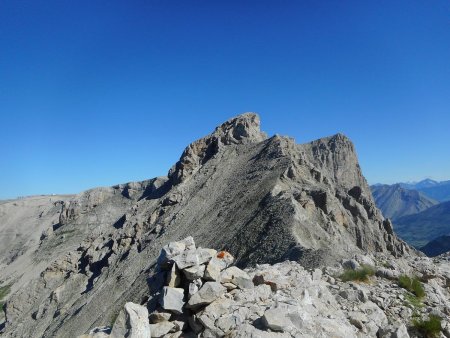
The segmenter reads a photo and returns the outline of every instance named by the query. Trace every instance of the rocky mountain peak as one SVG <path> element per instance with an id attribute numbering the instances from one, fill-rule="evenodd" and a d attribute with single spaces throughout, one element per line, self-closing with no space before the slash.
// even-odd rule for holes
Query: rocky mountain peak
<path id="1" fill-rule="evenodd" d="M 354 145 L 350 139 L 341 133 L 331 136 L 322 138 L 309 143 L 301 145 L 304 149 L 310 161 L 314 163 L 319 171 L 329 179 L 335 185 L 344 187 L 350 189 L 355 186 L 359 186 L 367 197 L 370 195 L 370 189 L 362 173 L 358 160 L 357 154 Z"/>
<path id="2" fill-rule="evenodd" d="M 267 135 L 260 130 L 260 119 L 258 114 L 249 112 L 242 114 L 230 119 L 219 126 L 215 128 L 214 132 L 209 137 L 217 137 L 223 145 L 245 143 L 255 143 L 260 142 L 266 139 Z"/>
<path id="3" fill-rule="evenodd" d="M 180 159 L 171 169 L 168 175 L 174 185 L 181 182 L 191 175 L 194 171 L 220 151 L 223 146 L 242 144 L 255 143 L 261 142 L 267 138 L 266 134 L 260 130 L 260 117 L 255 113 L 244 113 L 228 120 L 219 126 L 209 135 L 200 139 L 195 141 L 186 147 Z"/>

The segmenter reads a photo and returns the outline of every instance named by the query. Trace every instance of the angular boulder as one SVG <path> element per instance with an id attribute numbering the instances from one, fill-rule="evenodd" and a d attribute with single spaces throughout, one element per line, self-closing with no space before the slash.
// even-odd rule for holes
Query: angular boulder
<path id="1" fill-rule="evenodd" d="M 148 311 L 146 307 L 128 301 L 125 305 L 123 310 L 119 314 L 113 326 L 111 333 L 110 338 L 121 338 L 125 337 L 130 338 L 146 338 L 151 337 L 150 325 L 148 319 Z"/>
<path id="2" fill-rule="evenodd" d="M 211 303 L 222 296 L 226 293 L 226 288 L 217 282 L 206 282 L 199 291 L 192 296 L 187 304 L 187 307 L 194 310 Z"/>
<path id="3" fill-rule="evenodd" d="M 248 274 L 244 271 L 238 268 L 239 267 L 232 266 L 222 271 L 220 278 L 221 283 L 231 283 L 242 289 L 249 289 L 254 287 L 253 281 L 252 280 Z"/>

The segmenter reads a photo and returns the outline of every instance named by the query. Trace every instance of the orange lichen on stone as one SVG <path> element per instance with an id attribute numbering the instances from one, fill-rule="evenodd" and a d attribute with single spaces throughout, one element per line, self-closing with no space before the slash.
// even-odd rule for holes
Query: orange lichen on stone
<path id="1" fill-rule="evenodd" d="M 226 258 L 224 257 L 230 254 L 226 251 L 220 251 L 219 253 L 218 251 L 217 258 L 221 259 Z"/>

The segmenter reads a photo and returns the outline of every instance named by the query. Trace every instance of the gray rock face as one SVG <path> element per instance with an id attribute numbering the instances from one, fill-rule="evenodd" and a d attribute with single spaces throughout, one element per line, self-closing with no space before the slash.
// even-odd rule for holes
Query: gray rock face
<path id="1" fill-rule="evenodd" d="M 111 329 L 110 327 L 99 327 L 93 329 L 87 334 L 82 335 L 77 338 L 106 338 L 110 337 Z"/>
<path id="2" fill-rule="evenodd" d="M 148 295 L 148 287 L 161 291 L 167 277 L 166 270 L 158 277 L 147 278 L 159 261 L 159 267 L 170 266 L 174 260 L 180 269 L 204 264 L 211 281 L 217 280 L 217 267 L 222 271 L 231 264 L 220 251 L 206 263 L 211 254 L 199 253 L 191 241 L 175 244 L 160 255 L 160 248 L 169 243 L 191 236 L 198 239 L 198 245 L 229 251 L 239 267 L 293 260 L 309 268 L 328 265 L 358 253 L 385 253 L 399 258 L 411 250 L 386 227 L 383 217 L 373 202 L 369 188 L 360 170 L 353 144 L 341 134 L 300 145 L 290 138 L 277 136 L 268 138 L 259 130 L 259 119 L 256 114 L 248 113 L 229 120 L 217 128 L 209 135 L 190 144 L 167 177 L 91 190 L 70 198 L 49 209 L 44 219 L 55 220 L 54 226 L 41 237 L 42 232 L 52 224 L 42 226 L 32 248 L 22 259 L 3 263 L 6 268 L 0 270 L 0 280 L 13 283 L 5 305 L 6 317 L 4 337 L 73 337 L 111 322 L 127 301 L 142 303 Z M 38 214 L 29 225 L 40 221 Z M 214 271 L 208 269 L 209 264 L 217 266 Z M 8 211 L 2 219 L 15 213 Z"/>

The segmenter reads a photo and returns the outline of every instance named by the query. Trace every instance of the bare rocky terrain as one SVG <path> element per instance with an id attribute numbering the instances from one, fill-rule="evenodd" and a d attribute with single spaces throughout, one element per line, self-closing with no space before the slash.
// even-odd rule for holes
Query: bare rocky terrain
<path id="1" fill-rule="evenodd" d="M 398 258 L 393 262 L 389 256 L 382 253 L 364 255 L 356 254 L 354 258 L 337 262 L 331 266 L 307 270 L 297 262 L 286 261 L 272 265 L 264 264 L 242 270 L 233 265 L 234 259 L 229 252 L 197 247 L 191 236 L 179 241 L 170 243 L 162 248 L 155 271 L 149 278 L 150 289 L 149 300 L 143 305 L 127 302 L 112 326 L 105 326 L 94 328 L 78 338 L 149 337 L 264 337 L 268 338 L 287 337 L 382 337 L 448 337 L 450 333 L 448 290 L 450 279 L 449 261 L 443 257 L 433 261 L 426 257 Z M 411 290 L 401 282 L 409 274 L 421 279 L 420 288 Z M 426 330 L 421 325 L 432 318 L 439 318 L 439 327 L 434 326 L 434 331 Z M 369 275 L 358 280 L 348 279 L 348 275 L 364 270 L 370 271 Z"/>
<path id="2" fill-rule="evenodd" d="M 403 293 L 395 288 L 397 275 L 404 273 L 417 275 L 430 286 L 428 307 L 419 307 L 420 316 L 426 316 L 428 309 L 438 304 L 439 314 L 448 316 L 448 262 L 444 257 L 435 263 L 423 257 L 396 236 L 391 222 L 383 217 L 375 205 L 368 185 L 361 172 L 354 147 L 348 138 L 340 134 L 299 145 L 293 139 L 276 135 L 271 137 L 260 131 L 259 116 L 247 112 L 220 125 L 209 135 L 190 144 L 166 177 L 90 190 L 75 196 L 43 197 L 41 205 L 32 199 L 5 202 L 1 205 L 0 228 L 2 233 L 19 225 L 21 230 L 3 239 L 8 245 L 2 248 L 0 286 L 11 289 L 4 297 L 5 320 L 1 327 L 4 337 L 77 337 L 97 327 L 108 327 L 90 336 L 137 337 L 156 336 L 144 311 L 154 311 L 160 284 L 154 278 L 162 270 L 160 250 L 168 244 L 193 236 L 198 247 L 229 251 L 238 270 L 245 268 L 252 282 L 247 289 L 255 290 L 254 276 L 260 272 L 277 275 L 287 280 L 280 292 L 259 287 L 264 303 L 250 315 L 240 314 L 239 325 L 224 326 L 218 331 L 213 329 L 222 315 L 209 322 L 195 323 L 182 316 L 166 333 L 175 337 L 194 333 L 205 337 L 244 332 L 243 336 L 300 336 L 302 326 L 306 336 L 332 336 L 333 328 L 342 326 L 341 336 L 351 332 L 355 336 L 381 336 L 386 328 L 386 337 L 395 337 L 397 319 L 408 329 L 413 313 L 400 317 L 401 305 L 391 306 L 394 316 L 389 316 L 387 302 L 395 295 L 401 304 Z M 286 316 L 302 317 L 306 313 L 316 313 L 312 323 L 307 317 L 275 330 L 263 318 L 266 310 L 284 303 L 292 305 L 284 309 Z M 259 296 L 232 281 L 216 281 L 212 288 L 235 302 L 248 298 L 245 308 Z M 349 267 L 356 271 L 364 261 L 378 269 L 373 282 L 364 285 L 339 281 L 338 276 Z M 363 306 L 354 296 L 342 296 L 341 292 L 359 287 L 364 288 Z M 187 298 L 191 299 L 188 284 L 181 288 L 183 307 Z M 232 294 L 221 282 L 235 284 L 237 291 Z M 201 293 L 206 284 L 203 279 L 192 294 Z M 165 264 L 183 269 L 172 257 Z M 17 213 L 10 203 L 20 203 L 24 204 Z M 306 312 L 301 308 L 305 298 L 310 306 Z M 130 323 L 142 323 L 132 333 Z M 194 307 L 197 314 L 208 302 Z M 201 264 L 206 270 L 213 256 Z M 376 311 L 378 320 L 367 315 Z M 441 332 L 448 332 L 445 320 Z"/>

